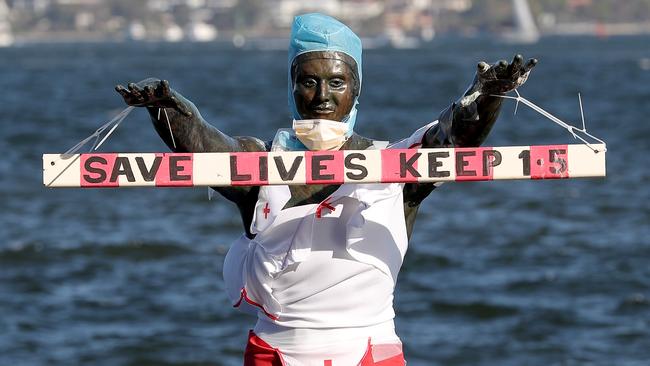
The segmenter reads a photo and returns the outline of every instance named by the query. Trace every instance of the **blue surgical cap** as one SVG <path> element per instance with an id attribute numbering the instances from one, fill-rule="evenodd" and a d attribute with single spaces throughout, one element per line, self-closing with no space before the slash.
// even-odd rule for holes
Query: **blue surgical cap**
<path id="1" fill-rule="evenodd" d="M 293 23 L 289 49 L 288 71 L 289 87 L 289 107 L 294 119 L 302 119 L 296 107 L 293 95 L 293 82 L 291 76 L 291 69 L 294 59 L 301 54 L 317 51 L 335 51 L 343 53 L 353 58 L 357 65 L 357 74 L 359 78 L 359 84 L 361 84 L 362 74 L 362 47 L 360 38 L 348 27 L 332 17 L 317 13 L 296 16 Z M 351 136 L 356 120 L 358 95 L 349 114 L 343 121 L 349 124 L 349 132 Z"/>

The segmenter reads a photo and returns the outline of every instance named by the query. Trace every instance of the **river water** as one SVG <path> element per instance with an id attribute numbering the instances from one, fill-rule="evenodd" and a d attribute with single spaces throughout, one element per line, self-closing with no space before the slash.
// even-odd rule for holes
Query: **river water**
<path id="1" fill-rule="evenodd" d="M 364 61 L 364 77 L 356 131 L 367 136 L 395 141 L 428 122 L 463 92 L 479 60 L 495 61 L 518 53 L 541 60 L 522 90 L 521 94 L 565 120 L 579 123 L 578 91 L 582 93 L 588 130 L 608 142 L 608 178 L 553 181 L 506 181 L 445 184 L 423 203 L 396 291 L 397 330 L 404 342 L 408 365 L 647 365 L 650 358 L 650 201 L 649 180 L 650 38 L 633 38 L 547 38 L 532 46 L 511 46 L 483 40 L 436 39 L 430 46 L 415 50 L 367 50 Z M 289 126 L 286 98 L 286 51 L 233 50 L 219 45 L 126 44 L 36 45 L 0 49 L 0 141 L 4 155 L 0 162 L 0 198 L 2 203 L 0 241 L 0 365 L 239 365 L 248 331 L 255 320 L 230 308 L 221 279 L 222 261 L 229 245 L 242 231 L 236 208 L 218 196 L 209 202 L 206 189 L 45 189 L 41 181 L 41 154 L 65 151 L 125 107 L 112 87 L 152 76 L 170 80 L 171 85 L 194 102 L 207 120 L 230 134 L 271 138 L 277 128 Z M 573 143 L 567 132 L 521 105 L 515 117 L 513 103 L 508 101 L 487 143 L 492 146 Z M 167 151 L 153 130 L 145 111 L 135 110 L 101 150 L 125 152 Z"/>

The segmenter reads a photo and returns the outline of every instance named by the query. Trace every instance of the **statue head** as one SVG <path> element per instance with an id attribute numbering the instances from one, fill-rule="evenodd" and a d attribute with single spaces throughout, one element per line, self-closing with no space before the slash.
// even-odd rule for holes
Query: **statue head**
<path id="1" fill-rule="evenodd" d="M 356 71 L 356 64 L 353 59 L 345 54 L 334 51 L 314 51 L 297 56 L 294 60 L 291 70 L 293 101 L 301 119 L 327 119 L 337 121 L 342 121 L 348 117 L 357 98 L 360 85 Z"/>
<path id="2" fill-rule="evenodd" d="M 362 80 L 361 65 L 361 40 L 348 27 L 331 17 L 321 14 L 314 13 L 297 16 L 294 20 L 289 51 L 289 104 L 293 119 L 327 119 L 348 123 L 348 135 L 352 135 L 356 117 L 356 107 Z"/>

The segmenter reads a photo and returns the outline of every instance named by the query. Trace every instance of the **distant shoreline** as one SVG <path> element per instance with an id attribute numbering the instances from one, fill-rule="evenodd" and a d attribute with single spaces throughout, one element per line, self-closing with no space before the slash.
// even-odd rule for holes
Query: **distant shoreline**
<path id="1" fill-rule="evenodd" d="M 21 32 L 13 35 L 14 45 L 72 43 L 188 43 L 228 45 L 234 46 L 233 38 L 237 34 L 233 32 L 222 32 L 218 38 L 205 42 L 200 42 L 184 39 L 175 42 L 157 38 L 137 40 L 130 39 L 121 34 L 119 35 L 94 32 L 57 31 L 59 32 Z M 601 37 L 617 37 L 650 35 L 650 22 L 640 23 L 608 23 L 584 22 L 582 23 L 573 23 L 559 24 L 552 28 L 541 30 L 541 37 L 571 36 Z M 288 38 L 277 36 L 267 36 L 258 34 L 244 37 L 245 43 L 240 48 L 269 49 L 274 49 L 288 44 Z M 460 31 L 437 34 L 435 38 L 447 39 L 453 37 L 457 37 L 469 39 L 481 38 L 481 32 L 464 32 Z M 370 41 L 380 39 L 383 35 L 375 35 L 366 38 Z M 503 34 L 491 34 L 498 38 Z"/>

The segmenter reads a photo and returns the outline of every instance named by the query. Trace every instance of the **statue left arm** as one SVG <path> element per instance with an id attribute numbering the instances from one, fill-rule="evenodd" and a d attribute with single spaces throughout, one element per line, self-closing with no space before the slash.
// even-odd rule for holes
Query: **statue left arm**
<path id="1" fill-rule="evenodd" d="M 441 112 L 437 123 L 426 132 L 422 140 L 421 148 L 464 147 L 477 147 L 483 143 L 497 119 L 504 99 L 493 95 L 503 95 L 517 88 L 525 83 L 531 70 L 537 63 L 537 59 L 530 59 L 524 64 L 522 55 L 516 55 L 509 65 L 507 61 L 502 60 L 491 66 L 484 62 L 478 64 L 477 71 L 472 83 L 460 99 Z M 435 188 L 435 184 L 423 184 L 411 183 L 404 186 L 404 206 L 407 229 L 409 237 L 412 231 L 419 205 Z"/>
<path id="2" fill-rule="evenodd" d="M 437 124 L 428 130 L 422 141 L 422 148 L 455 147 L 476 147 L 483 143 L 499 115 L 503 99 L 493 95 L 503 95 L 517 88 L 525 83 L 531 70 L 537 63 L 537 59 L 529 59 L 524 65 L 522 55 L 516 55 L 509 65 L 507 61 L 502 60 L 491 66 L 484 62 L 479 62 L 476 74 L 472 83 L 460 99 L 441 112 Z"/>

